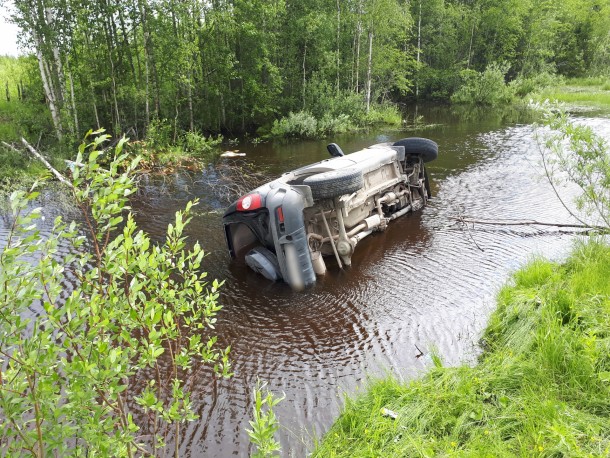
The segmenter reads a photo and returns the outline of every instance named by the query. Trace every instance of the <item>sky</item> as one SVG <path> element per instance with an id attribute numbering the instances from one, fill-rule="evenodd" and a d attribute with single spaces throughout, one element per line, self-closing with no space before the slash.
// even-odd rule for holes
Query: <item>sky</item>
<path id="1" fill-rule="evenodd" d="M 17 47 L 17 38 L 18 28 L 16 25 L 6 22 L 10 12 L 9 2 L 3 2 L 3 4 L 0 8 L 0 55 L 5 55 L 16 56 L 22 54 Z"/>

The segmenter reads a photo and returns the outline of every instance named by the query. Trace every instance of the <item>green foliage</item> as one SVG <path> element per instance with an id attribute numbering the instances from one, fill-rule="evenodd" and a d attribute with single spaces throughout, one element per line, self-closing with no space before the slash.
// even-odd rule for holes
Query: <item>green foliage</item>
<path id="1" fill-rule="evenodd" d="M 74 205 L 82 211 L 83 223 L 65 223 L 58 216 L 50 235 L 43 237 L 37 225 L 44 211 L 34 207 L 37 191 L 14 192 L 10 198 L 12 226 L 0 255 L 0 351 L 2 384 L 0 388 L 0 450 L 3 455 L 16 456 L 26 452 L 36 456 L 131 456 L 164 453 L 167 438 L 179 442 L 181 424 L 197 418 L 188 389 L 202 364 L 211 365 L 220 376 L 230 377 L 228 349 L 215 349 L 216 338 L 207 335 L 221 306 L 217 303 L 219 283 L 215 280 L 208 284 L 200 265 L 205 255 L 198 243 L 187 249 L 183 233 L 195 201 L 176 213 L 175 223 L 169 225 L 165 242 L 156 244 L 138 228 L 129 210 L 129 196 L 136 190 L 131 176 L 140 158 L 130 159 L 122 150 L 125 138 L 119 142 L 107 168 L 100 166 L 103 153 L 98 149 L 108 137 L 95 132 L 96 137 L 80 147 L 72 180 Z M 64 285 L 76 282 L 73 290 L 66 294 Z"/>
<path id="2" fill-rule="evenodd" d="M 254 390 L 253 398 L 254 402 L 253 411 L 253 419 L 249 423 L 252 429 L 247 429 L 248 434 L 252 442 L 256 447 L 256 452 L 251 456 L 254 458 L 267 458 L 277 456 L 281 450 L 279 442 L 275 440 L 274 436 L 280 425 L 273 411 L 273 407 L 283 400 L 284 396 L 280 398 L 273 395 L 270 391 L 266 389 L 266 384 L 261 384 L 259 380 Z"/>
<path id="3" fill-rule="evenodd" d="M 543 89 L 561 84 L 562 79 L 550 73 L 544 72 L 527 77 L 523 76 L 516 77 L 516 79 L 510 82 L 509 86 L 517 97 L 525 97 L 530 94 L 541 91 Z"/>
<path id="4" fill-rule="evenodd" d="M 208 138 L 196 131 L 188 131 L 184 133 L 183 140 L 183 149 L 197 157 L 208 157 L 212 153 L 217 150 L 224 138 L 220 134 L 215 138 L 211 136 Z"/>
<path id="5" fill-rule="evenodd" d="M 493 63 L 488 65 L 484 72 L 479 72 L 472 70 L 465 70 L 460 73 L 462 80 L 462 84 L 456 92 L 451 97 L 452 102 L 457 103 L 494 106 L 508 103 L 512 101 L 513 97 L 513 92 L 511 87 L 506 84 L 505 76 L 509 68 L 508 64 L 503 64 Z"/>
<path id="6" fill-rule="evenodd" d="M 568 182 L 577 185 L 580 190 L 580 194 L 576 200 L 577 208 L 593 219 L 591 225 L 601 225 L 610 231 L 610 149 L 606 140 L 594 133 L 591 128 L 579 125 L 571 121 L 565 112 L 559 112 L 545 109 L 543 123 L 553 131 L 546 135 L 544 144 L 546 151 L 543 157 L 548 176 L 552 183 Z"/>
<path id="7" fill-rule="evenodd" d="M 271 136 L 280 137 L 315 138 L 319 134 L 317 121 L 310 112 L 303 111 L 295 113 L 290 112 L 287 117 L 274 121 L 271 131 Z"/>
<path id="8" fill-rule="evenodd" d="M 341 113 L 336 115 L 326 114 L 320 119 L 316 119 L 312 114 L 306 111 L 291 113 L 286 117 L 275 121 L 270 131 L 270 136 L 284 138 L 319 138 L 334 134 L 349 132 L 369 125 L 400 125 L 403 117 L 395 106 L 388 104 L 374 104 L 368 113 L 361 107 L 351 115 Z"/>
<path id="9" fill-rule="evenodd" d="M 49 112 L 42 95 L 42 85 L 36 60 L 33 56 L 14 57 L 0 56 L 0 139 L 7 142 L 18 141 L 20 137 L 40 139 L 47 143 L 47 135 L 53 131 Z"/>
<path id="10" fill-rule="evenodd" d="M 147 145 L 151 148 L 157 150 L 167 149 L 174 144 L 173 137 L 173 127 L 166 119 L 153 119 L 149 124 L 146 132 L 146 136 L 145 140 Z"/>
<path id="11" fill-rule="evenodd" d="M 364 118 L 361 122 L 365 125 L 400 125 L 402 122 L 402 116 L 396 106 L 388 104 L 383 105 L 381 104 L 376 104 L 371 106 L 369 113 L 365 114 Z"/>
<path id="12" fill-rule="evenodd" d="M 459 87 L 462 81 L 460 75 L 460 69 L 452 68 L 444 69 L 437 69 L 427 66 L 423 66 L 418 73 L 418 80 L 420 95 L 426 98 L 434 100 L 449 100 L 451 96 Z"/>
<path id="13" fill-rule="evenodd" d="M 610 452 L 610 297 L 610 247 L 598 241 L 578 244 L 569 260 L 562 266 L 539 260 L 515 274 L 513 284 L 504 288 L 499 295 L 498 308 L 491 318 L 482 341 L 486 350 L 476 367 L 435 367 L 422 379 L 403 384 L 391 378 L 372 384 L 364 395 L 354 400 L 348 399 L 344 411 L 314 452 L 313 457 L 408 456 L 486 456 L 501 457 L 524 456 L 607 456 Z M 396 412 L 395 420 L 385 414 L 386 409 Z"/>
<path id="14" fill-rule="evenodd" d="M 538 94 L 534 94 L 532 98 L 540 102 L 547 100 L 563 103 L 576 106 L 610 107 L 610 81 L 605 77 L 588 77 L 586 78 L 572 78 L 542 90 Z"/>

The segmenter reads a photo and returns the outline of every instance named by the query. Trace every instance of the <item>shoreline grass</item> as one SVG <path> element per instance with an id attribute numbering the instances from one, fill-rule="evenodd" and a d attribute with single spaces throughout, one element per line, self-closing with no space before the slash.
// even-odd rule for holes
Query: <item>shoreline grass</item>
<path id="1" fill-rule="evenodd" d="M 589 77 L 587 78 L 578 78 L 567 80 L 562 84 L 545 88 L 533 96 L 534 100 L 541 101 L 548 99 L 574 106 L 584 106 L 596 108 L 605 108 L 610 109 L 610 78 L 598 77 Z"/>
<path id="2" fill-rule="evenodd" d="M 487 457 L 531 456 L 582 457 L 610 456 L 610 247 L 597 241 L 579 243 L 566 263 L 559 265 L 539 259 L 515 274 L 511 284 L 503 288 L 498 297 L 498 308 L 493 315 L 481 341 L 485 350 L 476 367 L 442 367 L 440 363 L 421 379 L 403 384 L 391 378 L 375 382 L 362 397 L 347 400 L 344 411 L 314 451 L 312 457 L 435 456 Z M 383 407 L 397 413 L 396 419 L 382 415 Z"/>

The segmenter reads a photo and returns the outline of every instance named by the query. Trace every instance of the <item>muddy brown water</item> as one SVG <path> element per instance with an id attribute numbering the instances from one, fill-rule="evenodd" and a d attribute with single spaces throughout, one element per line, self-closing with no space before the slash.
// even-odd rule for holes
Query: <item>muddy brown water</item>
<path id="1" fill-rule="evenodd" d="M 161 238 L 176 212 L 191 197 L 200 197 L 201 205 L 187 232 L 191 240 L 199 240 L 208 254 L 204 266 L 210 277 L 225 281 L 220 299 L 223 306 L 215 332 L 221 346 L 231 345 L 234 378 L 218 381 L 208 373 L 197 382 L 191 399 L 200 418 L 183 429 L 181 455 L 196 457 L 247 456 L 251 450 L 246 431 L 252 408 L 252 389 L 259 377 L 274 392 L 286 398 L 274 409 L 281 424 L 279 435 L 284 456 L 305 456 L 315 440 L 325 433 L 339 413 L 345 394 L 353 395 L 365 388 L 369 379 L 391 374 L 406 380 L 422 374 L 431 365 L 430 352 L 437 351 L 446 365 L 474 362 L 479 353 L 478 340 L 495 305 L 495 295 L 513 272 L 537 254 L 562 260 L 576 237 L 551 229 L 540 231 L 530 227 L 478 228 L 469 232 L 452 227 L 451 217 L 461 214 L 481 218 L 509 218 L 569 222 L 570 218 L 557 199 L 543 174 L 533 126 L 521 114 L 453 113 L 443 107 L 423 111 L 425 121 L 437 123 L 434 127 L 412 132 L 384 131 L 336 137 L 329 140 L 236 146 L 258 167 L 265 166 L 275 175 L 327 157 L 325 143 L 335 140 L 347 153 L 374 143 L 410 136 L 426 136 L 439 143 L 440 159 L 428 165 L 434 198 L 423 211 L 395 220 L 385 232 L 372 235 L 358 244 L 351 268 L 340 272 L 335 266 L 311 288 L 298 294 L 285 285 L 270 283 L 241 264 L 232 262 L 226 251 L 221 219 L 225 203 L 215 196 L 207 184 L 211 171 L 195 175 L 176 174 L 147 187 L 148 197 L 134 204 L 139 225 L 154 237 Z M 578 118 L 609 139 L 610 118 L 600 112 Z M 52 196 L 45 198 L 45 213 L 58 213 Z"/>

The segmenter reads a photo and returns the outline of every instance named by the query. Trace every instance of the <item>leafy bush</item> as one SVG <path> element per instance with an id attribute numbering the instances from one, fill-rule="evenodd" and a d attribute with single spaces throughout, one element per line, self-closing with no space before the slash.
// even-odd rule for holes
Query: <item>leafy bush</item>
<path id="1" fill-rule="evenodd" d="M 189 152 L 198 157 L 206 157 L 215 150 L 216 150 L 223 140 L 222 135 L 219 135 L 215 138 L 211 136 L 208 138 L 196 131 L 188 131 L 184 133 L 183 140 L 183 146 L 185 151 Z"/>
<path id="2" fill-rule="evenodd" d="M 310 113 L 305 111 L 301 111 L 296 113 L 290 112 L 288 116 L 274 122 L 271 131 L 271 136 L 278 137 L 314 138 L 318 136 L 318 123 L 315 117 Z"/>
<path id="3" fill-rule="evenodd" d="M 462 80 L 462 84 L 456 92 L 451 96 L 451 101 L 455 103 L 459 103 L 494 106 L 511 102 L 514 94 L 512 88 L 505 83 L 505 76 L 509 68 L 508 64 L 503 64 L 493 63 L 488 65 L 484 72 L 478 72 L 474 70 L 463 70 L 460 74 Z"/>
<path id="4" fill-rule="evenodd" d="M 27 452 L 35 456 L 155 456 L 163 453 L 167 437 L 179 442 L 181 425 L 196 418 L 189 394 L 189 387 L 203 364 L 211 364 L 218 375 L 229 377 L 228 349 L 219 350 L 215 348 L 216 337 L 205 336 L 221 307 L 217 304 L 219 283 L 214 281 L 209 285 L 200 267 L 205 253 L 197 243 L 187 250 L 183 231 L 190 218 L 193 201 L 176 214 L 175 223 L 168 226 L 165 242 L 157 245 L 138 228 L 129 210 L 128 197 L 136 190 L 131 176 L 140 158 L 130 160 L 122 151 L 124 139 L 120 141 L 107 169 L 100 166 L 98 148 L 108 137 L 101 134 L 87 146 L 81 145 L 74 168 L 71 188 L 75 206 L 82 211 L 83 224 L 66 224 L 58 217 L 49 236 L 43 237 L 37 227 L 43 209 L 33 207 L 37 192 L 13 192 L 10 201 L 13 223 L 0 255 L 0 353 L 1 357 L 0 422 L 0 455 L 19 456 Z M 77 283 L 69 294 L 65 294 L 65 283 Z"/>
<path id="5" fill-rule="evenodd" d="M 532 93 L 537 92 L 545 88 L 561 84 L 562 80 L 559 76 L 549 73 L 543 72 L 530 77 L 519 77 L 517 78 L 509 84 L 515 95 L 519 97 L 524 97 Z"/>
<path id="6" fill-rule="evenodd" d="M 356 127 L 352 122 L 350 116 L 345 114 L 340 114 L 335 117 L 328 115 L 323 117 L 318 123 L 318 133 L 322 135 L 327 134 L 325 135 L 344 133 L 354 130 Z"/>
<path id="7" fill-rule="evenodd" d="M 425 97 L 437 100 L 449 100 L 452 94 L 456 92 L 461 83 L 460 72 L 456 68 L 442 69 L 436 69 L 424 65 L 418 72 L 417 78 L 419 82 L 419 93 L 420 97 Z"/>
<path id="8" fill-rule="evenodd" d="M 161 149 L 169 147 L 173 144 L 172 133 L 173 129 L 171 123 L 164 119 L 162 120 L 156 118 L 151 120 L 148 126 L 145 139 L 148 146 L 154 149 Z"/>
<path id="9" fill-rule="evenodd" d="M 553 130 L 544 137 L 543 161 L 548 177 L 554 187 L 563 182 L 567 182 L 577 185 L 580 190 L 580 194 L 576 200 L 576 208 L 584 213 L 593 220 L 586 222 L 562 201 L 568 211 L 583 223 L 592 226 L 603 226 L 608 233 L 610 229 L 610 147 L 604 138 L 595 134 L 590 127 L 578 125 L 571 121 L 565 112 L 552 110 L 548 107 L 541 107 L 544 111 L 543 123 Z"/>
<path id="10" fill-rule="evenodd" d="M 362 96 L 350 91 L 341 91 L 337 92 L 336 87 L 328 82 L 314 75 L 307 83 L 304 89 L 304 110 L 312 114 L 315 118 L 319 120 L 325 117 L 337 117 L 341 115 L 347 115 L 353 117 L 364 111 L 364 104 Z"/>
<path id="11" fill-rule="evenodd" d="M 384 124 L 391 125 L 400 125 L 402 122 L 402 116 L 397 107 L 391 104 L 377 104 L 372 106 L 371 107 L 369 113 L 364 115 L 363 124 L 368 125 Z"/>

